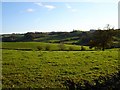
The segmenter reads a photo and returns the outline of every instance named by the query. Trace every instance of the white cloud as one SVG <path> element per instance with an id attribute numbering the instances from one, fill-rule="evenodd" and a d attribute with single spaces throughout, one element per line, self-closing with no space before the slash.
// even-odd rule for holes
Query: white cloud
<path id="1" fill-rule="evenodd" d="M 39 2 L 35 3 L 34 4 L 41 6 L 43 6 L 43 4 Z"/>
<path id="2" fill-rule="evenodd" d="M 48 5 L 38 2 L 40 3 L 33 3 L 41 7 L 47 8 L 47 9 L 51 10 L 56 8 L 56 7 L 52 5 Z"/>
<path id="3" fill-rule="evenodd" d="M 30 8 L 25 11 L 27 12 L 34 12 L 35 10 L 31 8 Z"/>
<path id="4" fill-rule="evenodd" d="M 52 5 L 44 5 L 44 7 L 50 9 L 51 10 L 57 7 L 54 6 Z"/>

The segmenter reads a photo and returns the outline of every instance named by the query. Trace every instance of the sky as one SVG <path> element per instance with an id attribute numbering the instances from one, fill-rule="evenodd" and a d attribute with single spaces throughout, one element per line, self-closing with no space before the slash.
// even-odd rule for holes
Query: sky
<path id="1" fill-rule="evenodd" d="M 89 1 L 91 0 L 87 0 L 86 2 L 44 2 L 21 2 L 8 2 L 6 1 L 2 2 L 2 33 L 17 33 L 36 32 L 42 32 L 61 31 L 73 31 L 73 29 L 76 30 L 87 31 L 91 29 L 96 29 L 101 28 L 101 29 L 105 27 L 107 25 L 105 24 L 110 24 L 112 28 L 113 27 L 118 28 L 118 2 L 109 2 L 101 2 L 101 0 L 98 0 L 96 3 L 95 0 Z"/>

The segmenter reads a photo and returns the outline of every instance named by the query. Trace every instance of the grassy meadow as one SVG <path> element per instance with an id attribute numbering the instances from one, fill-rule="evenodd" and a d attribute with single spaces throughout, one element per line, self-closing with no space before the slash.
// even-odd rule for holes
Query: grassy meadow
<path id="1" fill-rule="evenodd" d="M 66 88 L 65 81 L 68 79 L 74 80 L 74 82 L 79 82 L 83 83 L 84 79 L 94 84 L 94 80 L 101 76 L 111 75 L 118 72 L 118 51 L 117 49 L 113 49 L 104 51 L 58 51 L 56 50 L 58 45 L 56 44 L 49 44 L 56 51 L 41 51 L 36 49 L 36 46 L 43 45 L 44 47 L 47 43 L 35 43 L 31 42 L 27 43 L 28 44 L 22 42 L 16 43 L 10 42 L 12 43 L 2 43 L 2 48 L 4 48 L 2 51 L 2 87 L 5 88 L 53 88 Z M 32 49 L 31 51 L 19 50 L 14 50 L 18 48 L 20 49 L 22 48 L 26 49 L 27 48 Z M 75 47 L 80 49 L 80 46 L 75 46 Z M 70 45 L 66 45 L 67 48 Z"/>
<path id="2" fill-rule="evenodd" d="M 35 51 L 39 50 L 40 47 L 42 51 L 59 51 L 61 48 L 65 51 L 70 51 L 68 50 L 72 51 L 70 50 L 79 51 L 81 50 L 81 47 L 79 45 L 75 45 L 61 44 L 46 43 L 40 42 L 3 42 L 2 45 L 2 49 L 8 49 L 17 50 L 15 49 L 20 50 L 35 50 Z M 89 47 L 88 46 L 84 46 L 86 50 L 89 50 Z M 49 50 L 46 50 L 46 48 L 49 48 Z"/>

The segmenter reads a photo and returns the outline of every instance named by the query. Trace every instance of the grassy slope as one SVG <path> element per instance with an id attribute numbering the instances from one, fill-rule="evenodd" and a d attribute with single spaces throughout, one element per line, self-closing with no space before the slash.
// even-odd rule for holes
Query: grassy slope
<path id="1" fill-rule="evenodd" d="M 73 79 L 77 81 L 80 81 L 80 79 L 85 79 L 91 81 L 101 75 L 103 76 L 109 74 L 111 74 L 117 72 L 118 66 L 118 52 L 116 51 L 86 51 L 61 51 L 31 51 L 3 50 L 3 58 L 2 63 L 3 67 L 2 71 L 3 77 L 3 87 L 9 88 L 10 87 L 22 88 L 29 87 L 37 88 L 38 87 L 52 87 L 50 88 L 64 87 L 62 83 L 63 83 L 65 78 L 69 78 Z"/>
<path id="2" fill-rule="evenodd" d="M 38 42 L 3 42 L 2 44 L 2 48 L 7 49 L 28 49 L 37 50 L 38 45 L 39 46 L 43 47 L 44 50 L 46 46 L 49 45 L 52 51 L 53 50 L 59 50 L 59 44 L 46 43 Z M 80 50 L 80 46 L 76 45 L 65 45 L 66 50 L 67 50 L 71 47 L 75 50 Z M 87 49 L 88 51 L 88 47 L 87 46 L 83 46 Z"/>

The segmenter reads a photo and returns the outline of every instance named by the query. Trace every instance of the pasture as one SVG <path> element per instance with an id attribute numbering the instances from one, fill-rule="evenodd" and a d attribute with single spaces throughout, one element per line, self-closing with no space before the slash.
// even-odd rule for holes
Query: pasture
<path id="1" fill-rule="evenodd" d="M 36 50 L 31 51 L 13 50 L 3 49 L 2 52 L 2 87 L 5 88 L 51 88 L 66 88 L 66 85 L 65 87 L 64 83 L 66 79 L 71 79 L 75 81 L 73 82 L 83 82 L 83 80 L 86 80 L 92 83 L 94 79 L 96 79 L 100 76 L 112 75 L 113 74 L 118 72 L 118 51 L 116 50 L 96 51 L 34 51 Z M 15 46 L 13 45 L 15 44 L 10 44 L 6 46 L 14 48 L 16 47 L 18 48 L 20 44 Z M 30 43 L 27 47 L 34 47 L 34 45 L 30 45 Z M 5 49 L 5 45 L 3 42 L 3 46 Z"/>
<path id="2" fill-rule="evenodd" d="M 62 50 L 68 51 L 71 47 L 74 51 L 75 50 L 79 51 L 80 50 L 80 46 L 76 45 L 72 45 L 62 44 L 63 45 L 59 44 L 48 43 L 38 42 L 3 42 L 2 45 L 2 49 L 8 49 L 17 50 L 15 49 L 20 50 L 35 50 L 35 51 L 39 50 L 40 47 L 42 51 L 47 51 L 46 50 L 46 47 L 49 47 L 49 50 L 47 50 L 48 51 L 59 51 L 61 47 L 62 48 L 64 49 Z M 85 46 L 86 50 L 88 50 L 88 48 L 89 47 Z"/>

